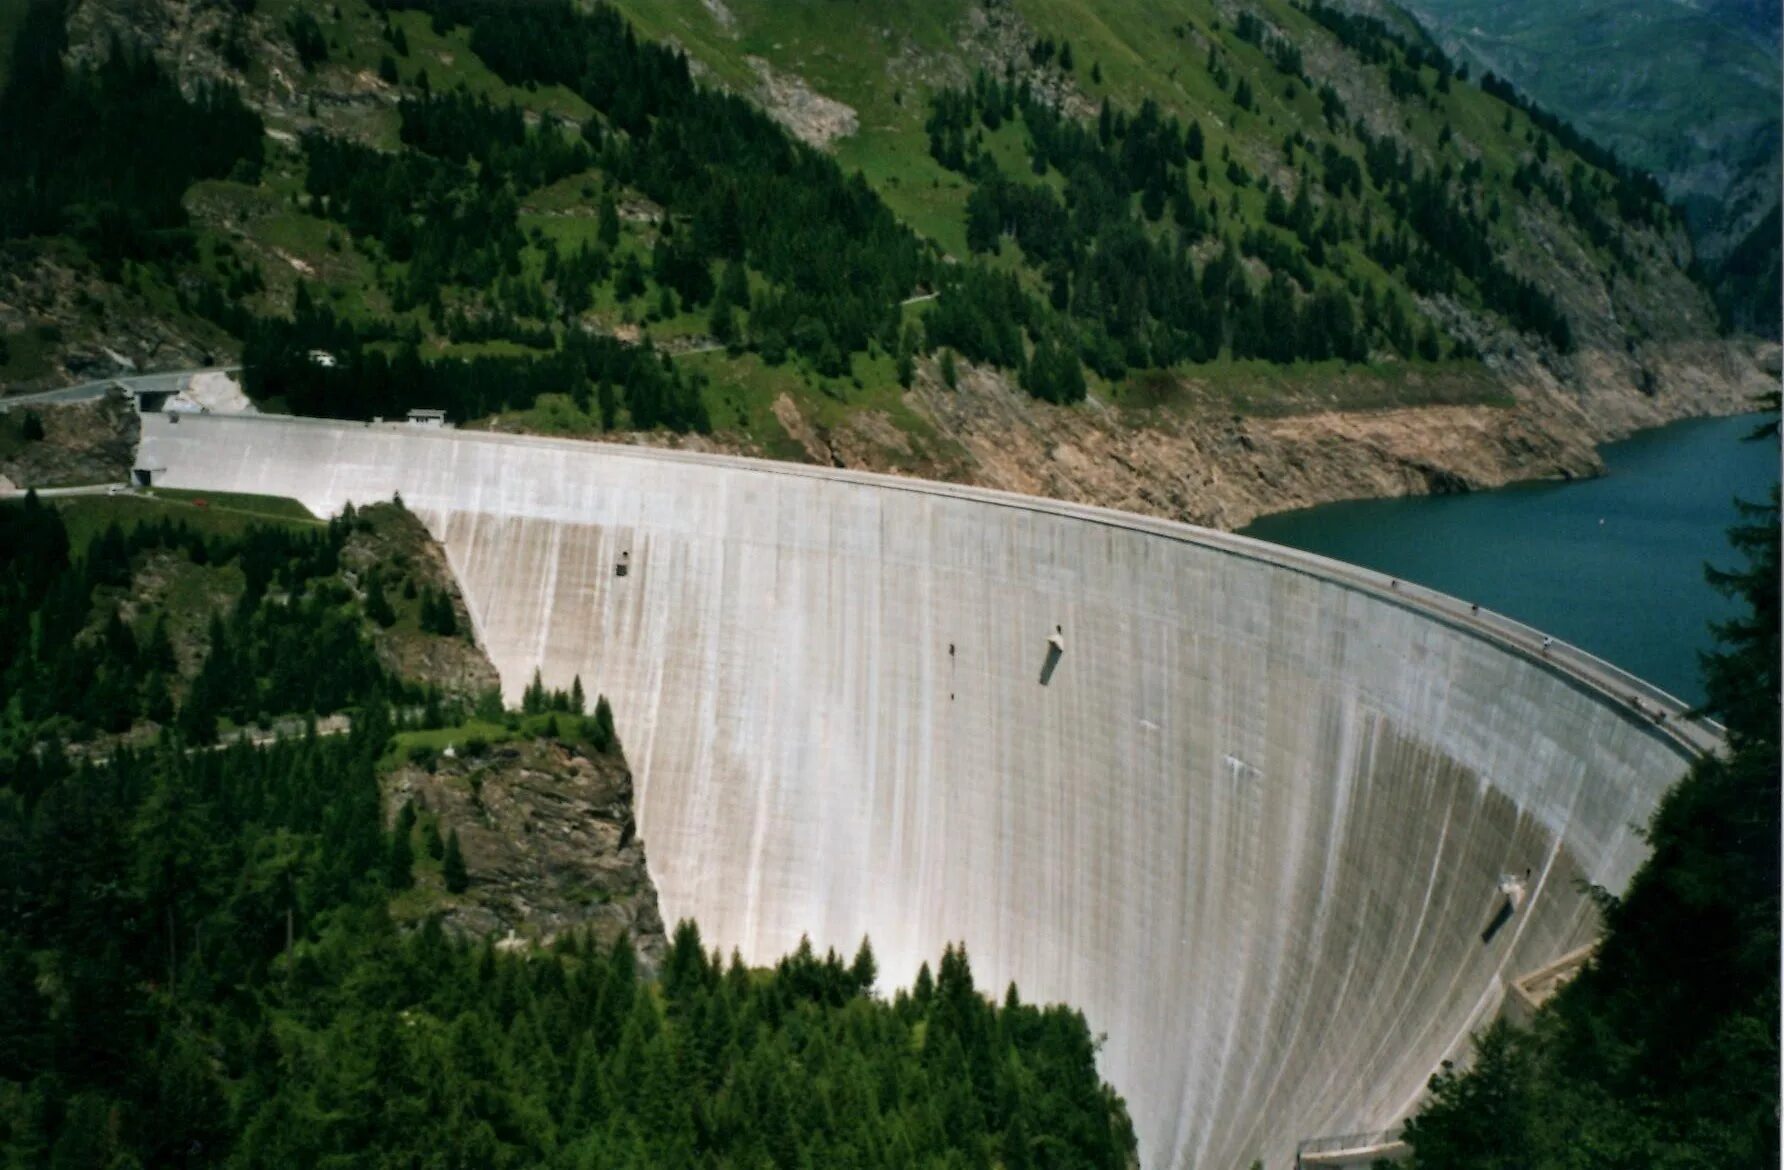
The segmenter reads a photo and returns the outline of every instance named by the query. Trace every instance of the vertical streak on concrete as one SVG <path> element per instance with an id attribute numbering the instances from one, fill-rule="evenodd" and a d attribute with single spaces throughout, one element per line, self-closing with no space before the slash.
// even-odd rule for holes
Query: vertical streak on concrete
<path id="1" fill-rule="evenodd" d="M 1070 1001 L 1108 1038 L 1101 1067 L 1130 1102 L 1147 1166 L 1227 1167 L 1287 1157 L 1301 1136 L 1377 1129 L 1398 1119 L 1439 1060 L 1455 1054 L 1510 979 L 1588 941 L 1595 918 L 1575 879 L 1621 888 L 1645 852 L 1633 831 L 1687 764 L 1684 752 L 1610 697 L 1408 602 L 1354 587 L 1336 569 L 1313 573 L 1183 527 L 950 488 L 581 444 L 302 421 L 194 416 L 145 419 L 145 439 L 170 486 L 294 495 L 321 513 L 400 492 L 442 541 L 511 701 L 539 668 L 547 685 L 607 693 L 640 779 L 640 816 L 667 917 L 696 916 L 708 941 L 766 962 L 806 934 L 846 952 L 871 933 L 887 987 L 905 982 L 949 940 L 965 939 L 986 991 L 1018 979 L 1026 999 Z M 1483 946 L 1501 872 L 1539 871 L 1512 925 Z M 1044 686 L 1038 677 L 1053 626 L 1064 625 L 1067 648 Z M 620 550 L 632 550 L 630 576 L 612 575 Z"/>

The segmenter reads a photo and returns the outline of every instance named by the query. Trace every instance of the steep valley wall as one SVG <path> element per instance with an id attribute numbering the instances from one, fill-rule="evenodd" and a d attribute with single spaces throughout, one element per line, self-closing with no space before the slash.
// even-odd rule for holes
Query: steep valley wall
<path id="1" fill-rule="evenodd" d="M 1564 377 L 1531 356 L 1470 374 L 1410 373 L 1438 402 L 1370 408 L 1358 404 L 1382 392 L 1378 375 L 1335 373 L 1289 389 L 1270 411 L 1217 407 L 1221 384 L 1184 382 L 1166 407 L 1145 410 L 1096 402 L 1064 408 L 1037 401 L 1000 372 L 962 363 L 956 387 L 944 386 L 933 362 L 924 361 L 902 403 L 922 426 L 898 425 L 883 412 L 861 408 L 826 426 L 784 394 L 773 409 L 790 445 L 777 449 L 817 465 L 901 473 L 1112 508 L 1228 530 L 1241 528 L 1261 515 L 1341 500 L 1484 490 L 1520 481 L 1589 478 L 1605 470 L 1594 446 L 1682 418 L 1747 412 L 1777 381 L 1778 347 L 1744 340 L 1648 344 L 1636 357 L 1621 351 L 1585 350 L 1571 358 Z M 759 446 L 730 431 L 706 436 L 632 435 L 631 441 L 747 455 L 764 453 Z M 1477 401 L 1490 389 L 1498 404 Z M 1456 394 L 1458 377 L 1473 391 Z"/>

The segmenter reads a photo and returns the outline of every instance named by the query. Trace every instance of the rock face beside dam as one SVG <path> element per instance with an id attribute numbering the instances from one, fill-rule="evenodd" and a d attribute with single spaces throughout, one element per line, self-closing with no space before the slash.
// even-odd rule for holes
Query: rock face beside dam
<path id="1" fill-rule="evenodd" d="M 547 684 L 607 693 L 638 779 L 640 821 L 667 920 L 696 916 L 708 941 L 764 962 L 811 938 L 846 951 L 871 934 L 887 985 L 905 982 L 949 940 L 964 939 L 987 991 L 1016 979 L 1026 999 L 1069 1001 L 1106 1037 L 1101 1068 L 1129 1101 L 1147 1167 L 1283 1165 L 1300 1137 L 1383 1128 L 1404 1115 L 1433 1069 L 1496 1011 L 1509 981 L 1588 942 L 1596 925 L 1580 879 L 1620 890 L 1645 852 L 1634 831 L 1689 762 L 1687 745 L 1562 655 L 1545 656 L 1514 630 L 1475 625 L 1464 605 L 1241 538 L 1094 509 L 911 481 L 569 442 L 296 420 L 146 417 L 141 464 L 168 486 L 292 495 L 321 513 L 399 493 L 443 543 L 511 701 L 539 667 Z M 1530 872 L 1514 915 L 1489 931 L 1507 901 L 1500 878 Z"/>

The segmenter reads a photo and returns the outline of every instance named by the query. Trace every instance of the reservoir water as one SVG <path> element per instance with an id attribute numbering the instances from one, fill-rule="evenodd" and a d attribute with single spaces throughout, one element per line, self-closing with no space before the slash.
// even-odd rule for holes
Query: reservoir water
<path id="1" fill-rule="evenodd" d="M 1512 616 L 1614 663 L 1690 702 L 1702 700 L 1697 654 L 1713 645 L 1708 623 L 1729 618 L 1737 608 L 1705 583 L 1703 565 L 1736 563 L 1724 533 L 1737 519 L 1734 499 L 1761 500 L 1779 478 L 1779 452 L 1775 441 L 1741 442 L 1765 419 L 1758 415 L 1684 422 L 1646 432 L 1600 449 L 1608 474 L 1590 481 L 1536 484 L 1463 495 L 1346 502 L 1265 517 L 1243 530 L 1245 534 L 1368 567 L 1434 588 Z"/>

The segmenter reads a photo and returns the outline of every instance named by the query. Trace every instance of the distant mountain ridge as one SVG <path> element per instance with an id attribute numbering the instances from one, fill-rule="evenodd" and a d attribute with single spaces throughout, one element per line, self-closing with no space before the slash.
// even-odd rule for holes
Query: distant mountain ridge
<path id="1" fill-rule="evenodd" d="M 1623 158 L 1655 174 L 1687 214 L 1700 260 L 1714 266 L 1742 250 L 1736 271 L 1718 276 L 1724 304 L 1732 294 L 1753 312 L 1753 294 L 1747 276 L 1754 248 L 1768 249 L 1775 269 L 1778 246 L 1775 230 L 1768 245 L 1747 239 L 1777 207 L 1781 172 L 1780 6 L 1763 0 L 1462 0 L 1404 0 L 1405 6 L 1453 56 L 1498 74 Z M 1768 332 L 1777 330 L 1775 297 Z M 1366 0 L 1359 7 L 1380 8 L 1376 0 Z"/>

